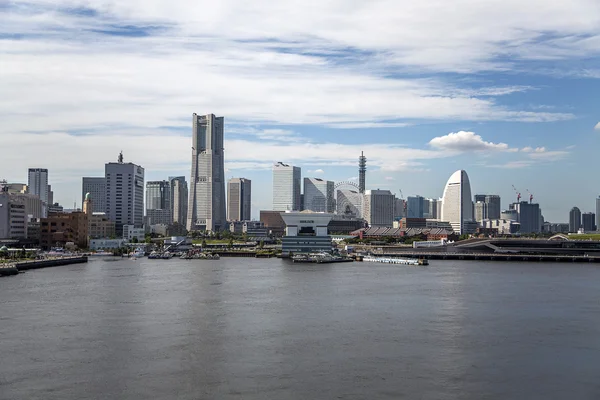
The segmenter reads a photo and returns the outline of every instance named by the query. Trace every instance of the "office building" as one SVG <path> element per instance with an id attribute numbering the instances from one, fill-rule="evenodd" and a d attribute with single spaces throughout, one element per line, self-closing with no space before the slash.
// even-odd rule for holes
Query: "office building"
<path id="1" fill-rule="evenodd" d="M 587 212 L 582 214 L 581 219 L 582 217 L 582 227 L 585 232 L 591 232 L 596 230 L 595 222 L 596 214 L 591 212 Z"/>
<path id="2" fill-rule="evenodd" d="M 193 113 L 192 142 L 192 165 L 189 196 L 187 229 L 191 231 L 195 230 L 208 231 L 221 231 L 227 229 L 226 218 L 226 209 L 224 167 L 224 117 L 217 117 L 213 114 L 199 115 Z"/>
<path id="3" fill-rule="evenodd" d="M 596 200 L 596 229 L 600 229 L 600 195 Z"/>
<path id="4" fill-rule="evenodd" d="M 82 205 L 85 200 L 86 194 L 90 194 L 91 198 L 94 199 L 92 203 L 92 212 L 96 213 L 99 212 L 106 213 L 106 181 L 105 177 L 82 177 Z"/>
<path id="5" fill-rule="evenodd" d="M 46 218 L 42 218 L 40 224 L 40 245 L 43 249 L 47 250 L 53 247 L 65 247 L 71 243 L 81 249 L 86 249 L 88 246 L 88 216 L 83 212 L 73 212 L 71 213 L 62 213 L 52 214 Z"/>
<path id="6" fill-rule="evenodd" d="M 475 215 L 475 221 L 480 222 L 487 219 L 488 211 L 488 205 L 483 201 L 477 201 L 475 204 L 475 211 L 474 209 Z"/>
<path id="7" fill-rule="evenodd" d="M 23 239 L 27 237 L 27 221 L 26 206 L 23 201 L 9 194 L 7 188 L 0 185 L 0 239 Z"/>
<path id="8" fill-rule="evenodd" d="M 3 180 L 0 184 L 4 185 L 6 191 L 10 194 L 28 194 L 29 192 L 27 184 L 21 183 L 8 183 L 4 181 Z"/>
<path id="9" fill-rule="evenodd" d="M 268 228 L 269 233 L 274 236 L 283 236 L 285 229 L 285 223 L 281 216 L 281 212 L 277 211 L 265 210 L 260 210 L 260 222 L 265 226 L 263 227 Z"/>
<path id="10" fill-rule="evenodd" d="M 475 220 L 479 222 L 483 220 L 494 220 L 501 219 L 501 209 L 500 196 L 496 195 L 491 195 L 479 194 L 475 196 L 475 205 L 474 203 L 475 210 Z"/>
<path id="11" fill-rule="evenodd" d="M 299 211 L 301 208 L 301 168 L 279 162 L 273 165 L 273 211 Z M 308 206 L 305 201 L 304 207 Z"/>
<path id="12" fill-rule="evenodd" d="M 520 229 L 520 223 L 514 220 L 498 219 L 485 219 L 479 222 L 479 227 L 488 232 L 489 233 L 493 232 L 494 234 L 507 235 L 519 233 Z"/>
<path id="13" fill-rule="evenodd" d="M 423 204 L 424 208 L 423 209 L 423 216 L 428 219 L 439 219 L 438 208 L 438 200 L 429 198 L 430 199 L 424 199 Z"/>
<path id="14" fill-rule="evenodd" d="M 88 221 L 88 234 L 89 238 L 110 238 L 116 236 L 115 225 L 114 221 L 110 221 L 104 212 L 94 212 L 94 201 L 91 194 L 87 193 L 84 199 L 83 206 L 83 213 L 87 215 Z"/>
<path id="15" fill-rule="evenodd" d="M 579 208 L 578 207 L 574 207 L 570 210 L 569 217 L 569 231 L 574 233 L 578 232 L 581 227 L 581 212 Z"/>
<path id="16" fill-rule="evenodd" d="M 251 180 L 244 178 L 232 178 L 228 181 L 227 210 L 228 221 L 246 221 L 251 220 Z"/>
<path id="17" fill-rule="evenodd" d="M 304 178 L 304 210 L 309 210 L 315 212 L 322 212 L 331 213 L 335 212 L 334 182 L 325 180 L 318 178 Z"/>
<path id="18" fill-rule="evenodd" d="M 352 217 L 360 218 L 362 214 L 362 203 L 363 195 L 358 192 L 359 191 L 344 189 L 338 189 L 337 191 L 336 202 L 337 214 Z"/>
<path id="19" fill-rule="evenodd" d="M 520 224 L 520 233 L 523 234 L 536 233 L 541 232 L 542 223 L 541 218 L 541 211 L 539 207 L 539 204 L 524 201 L 517 203 L 510 204 L 512 210 L 516 211 L 517 220 Z M 501 215 L 509 216 L 504 210 Z M 500 218 L 503 219 L 513 219 L 511 218 Z"/>
<path id="20" fill-rule="evenodd" d="M 365 192 L 363 204 L 363 217 L 371 227 L 391 227 L 393 226 L 395 203 L 395 195 L 388 190 L 366 190 Z"/>
<path id="21" fill-rule="evenodd" d="M 162 181 L 150 181 L 146 183 L 146 221 L 148 225 L 155 225 L 159 224 L 164 225 L 169 225 L 172 223 L 171 192 L 171 182 L 164 180 Z"/>
<path id="22" fill-rule="evenodd" d="M 112 162 L 105 164 L 106 200 L 106 212 L 107 216 L 110 220 L 115 222 L 115 228 L 118 235 L 121 234 L 124 225 L 131 225 L 142 228 L 144 220 L 144 169 L 136 164 L 124 162 L 122 152 L 118 158 L 118 162 Z"/>
<path id="23" fill-rule="evenodd" d="M 409 196 L 407 199 L 407 210 L 406 214 L 407 218 L 424 218 L 424 198 L 421 196 Z"/>
<path id="24" fill-rule="evenodd" d="M 54 199 L 54 193 L 52 189 L 51 185 L 48 185 L 48 205 L 50 205 L 55 204 Z"/>
<path id="25" fill-rule="evenodd" d="M 25 193 L 17 193 L 15 194 L 10 194 L 11 198 L 15 201 L 21 203 L 25 205 L 25 210 L 28 220 L 36 220 L 43 217 L 43 212 L 45 208 L 40 198 L 36 195 Z"/>
<path id="26" fill-rule="evenodd" d="M 451 175 L 444 189 L 443 196 L 443 200 L 441 220 L 448 222 L 452 225 L 454 232 L 459 234 L 472 233 L 473 211 L 473 206 L 469 179 L 465 170 L 459 170 Z M 471 224 L 466 224 L 468 222 Z"/>
<path id="27" fill-rule="evenodd" d="M 48 169 L 36 168 L 30 168 L 28 171 L 28 190 L 30 194 L 37 195 L 41 199 L 44 204 L 53 204 L 49 200 L 48 172 Z"/>
<path id="28" fill-rule="evenodd" d="M 403 199 L 395 198 L 394 203 L 394 221 L 396 221 L 402 218 L 406 218 L 406 213 L 407 205 L 405 201 Z"/>
<path id="29" fill-rule="evenodd" d="M 188 186 L 185 177 L 181 176 L 177 177 L 169 177 L 170 184 L 171 204 L 171 209 L 172 223 L 180 226 L 185 227 L 187 223 L 188 201 Z"/>
<path id="30" fill-rule="evenodd" d="M 285 235 L 282 239 L 282 256 L 292 256 L 293 254 L 323 252 L 331 253 L 332 249 L 332 241 L 330 236 L 328 236 L 328 225 L 334 214 L 324 213 L 316 213 L 308 211 L 300 212 L 280 212 L 281 216 L 285 223 Z"/>

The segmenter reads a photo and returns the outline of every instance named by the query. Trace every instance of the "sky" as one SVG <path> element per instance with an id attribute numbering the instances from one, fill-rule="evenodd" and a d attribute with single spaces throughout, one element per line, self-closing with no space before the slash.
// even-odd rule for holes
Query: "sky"
<path id="1" fill-rule="evenodd" d="M 272 208 L 272 163 L 280 161 L 302 167 L 302 177 L 318 177 L 338 182 L 357 179 L 357 159 L 362 150 L 368 160 L 367 189 L 387 189 L 405 196 L 441 197 L 445 182 L 456 169 L 467 170 L 473 193 L 499 194 L 504 208 L 517 199 L 513 186 L 525 197 L 534 196 L 548 222 L 566 222 L 572 206 L 595 212 L 595 199 L 600 193 L 597 155 L 600 149 L 600 3 L 596 0 L 424 0 L 417 2 L 405 0 L 205 1 L 165 0 L 35 0 L 0 2 L 0 179 L 26 183 L 28 167 L 48 168 L 55 199 L 67 208 L 81 202 L 81 176 L 103 176 L 105 162 L 114 161 L 122 150 L 126 161 L 144 166 L 147 180 L 160 180 L 177 175 L 190 176 L 192 113 L 225 116 L 225 177 L 246 177 L 253 181 L 253 217 L 258 218 L 258 210 Z"/>

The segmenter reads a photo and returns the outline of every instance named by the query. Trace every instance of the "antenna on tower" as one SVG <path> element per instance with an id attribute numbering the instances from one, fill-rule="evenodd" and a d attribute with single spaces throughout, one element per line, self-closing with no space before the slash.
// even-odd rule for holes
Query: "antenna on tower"
<path id="1" fill-rule="evenodd" d="M 361 151 L 361 155 L 359 158 L 359 193 L 362 193 L 361 194 L 365 193 L 366 173 L 366 164 L 367 160 L 365 156 L 364 157 L 364 152 Z"/>

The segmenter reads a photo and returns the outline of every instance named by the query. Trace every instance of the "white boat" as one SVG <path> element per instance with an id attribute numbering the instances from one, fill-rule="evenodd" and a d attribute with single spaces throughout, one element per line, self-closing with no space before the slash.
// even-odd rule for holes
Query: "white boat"
<path id="1" fill-rule="evenodd" d="M 135 258 L 140 258 L 145 256 L 145 251 L 141 248 L 136 248 L 134 252 L 131 253 L 131 256 Z"/>
<path id="2" fill-rule="evenodd" d="M 409 259 L 401 258 L 381 257 L 377 257 L 369 255 L 363 258 L 363 261 L 370 262 L 385 263 L 390 264 L 413 265 L 428 265 L 428 259 Z"/>
<path id="3" fill-rule="evenodd" d="M 164 252 L 161 256 L 162 259 L 170 259 L 172 258 L 172 254 L 168 251 Z"/>

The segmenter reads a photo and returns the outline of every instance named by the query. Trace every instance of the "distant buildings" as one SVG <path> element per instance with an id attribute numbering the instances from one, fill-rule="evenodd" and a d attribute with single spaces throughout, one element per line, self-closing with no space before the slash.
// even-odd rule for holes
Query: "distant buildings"
<path id="1" fill-rule="evenodd" d="M 574 207 L 570 210 L 569 217 L 569 231 L 574 233 L 578 232 L 581 227 L 581 212 L 579 208 L 578 207 Z"/>
<path id="2" fill-rule="evenodd" d="M 171 189 L 171 182 L 164 180 L 162 181 L 150 181 L 146 183 L 146 220 L 148 225 L 155 225 L 160 224 L 168 226 L 172 224 Z"/>
<path id="3" fill-rule="evenodd" d="M 359 191 L 344 189 L 337 189 L 337 197 L 336 206 L 338 215 L 343 215 L 351 217 L 356 217 L 360 218 L 362 214 L 362 205 L 363 195 L 358 192 Z"/>
<path id="4" fill-rule="evenodd" d="M 27 222 L 26 207 L 24 203 L 8 193 L 7 188 L 0 186 L 0 239 L 22 239 L 27 237 Z"/>
<path id="5" fill-rule="evenodd" d="M 88 235 L 90 239 L 105 238 L 111 238 L 116 236 L 115 223 L 109 220 L 105 213 L 101 212 L 93 212 L 94 208 L 94 202 L 90 193 L 87 193 L 83 203 L 83 212 L 87 215 L 88 221 Z"/>
<path id="6" fill-rule="evenodd" d="M 591 232 L 596 230 L 595 222 L 596 214 L 591 212 L 587 212 L 582 214 L 582 227 L 585 233 L 586 232 Z"/>
<path id="7" fill-rule="evenodd" d="M 224 170 L 224 117 L 217 117 L 213 114 L 199 115 L 193 113 L 192 164 L 189 196 L 187 230 L 221 231 L 228 228 L 226 221 L 225 185 Z"/>
<path id="8" fill-rule="evenodd" d="M 600 229 L 600 195 L 596 200 L 596 229 Z"/>
<path id="9" fill-rule="evenodd" d="M 424 218 L 424 198 L 420 196 L 409 196 L 407 199 L 407 207 L 406 218 Z"/>
<path id="10" fill-rule="evenodd" d="M 301 212 L 281 212 L 281 216 L 285 223 L 286 227 L 285 235 L 282 239 L 282 256 L 289 256 L 300 253 L 328 252 L 332 252 L 332 241 L 330 236 L 328 236 L 328 225 L 334 214 L 324 213 L 317 213 L 306 211 Z"/>
<path id="11" fill-rule="evenodd" d="M 86 249 L 88 246 L 88 216 L 83 212 L 78 212 L 50 214 L 47 218 L 42 218 L 40 224 L 40 246 L 47 250 L 53 247 L 65 247 L 70 243 L 81 249 Z"/>
<path id="12" fill-rule="evenodd" d="M 281 216 L 281 211 L 261 210 L 260 213 L 260 221 L 269 231 L 271 235 L 278 236 L 282 236 L 285 230 L 285 224 Z"/>
<path id="13" fill-rule="evenodd" d="M 364 195 L 362 216 L 371 227 L 392 227 L 394 218 L 395 199 L 395 195 L 388 190 L 366 190 Z"/>
<path id="14" fill-rule="evenodd" d="M 92 203 L 92 212 L 99 212 L 106 213 L 106 181 L 105 177 L 82 177 L 82 205 L 85 200 L 86 194 L 90 194 L 91 198 L 94 199 Z"/>
<path id="15" fill-rule="evenodd" d="M 473 208 L 470 184 L 467 173 L 463 170 L 459 170 L 452 174 L 447 183 L 444 189 L 442 201 L 442 211 L 441 220 L 449 222 L 453 228 L 454 232 L 461 234 L 470 233 L 477 226 L 473 226 Z"/>
<path id="16" fill-rule="evenodd" d="M 475 195 L 475 220 L 479 222 L 487 219 L 492 220 L 501 219 L 501 201 L 500 196 L 496 195 Z"/>
<path id="17" fill-rule="evenodd" d="M 520 224 L 520 234 L 538 233 L 542 231 L 541 230 L 543 223 L 541 219 L 541 212 L 539 206 L 540 204 L 523 201 L 518 203 L 514 203 L 510 205 L 512 210 L 516 211 L 517 216 L 517 220 Z"/>
<path id="18" fill-rule="evenodd" d="M 273 211 L 299 211 L 301 208 L 301 168 L 279 162 L 273 165 Z"/>
<path id="19" fill-rule="evenodd" d="M 489 232 L 492 231 L 496 234 L 505 235 L 514 234 L 519 233 L 520 229 L 520 224 L 516 220 L 506 219 L 485 219 L 479 222 L 479 227 Z"/>
<path id="20" fill-rule="evenodd" d="M 247 221 L 251 220 L 251 180 L 244 178 L 231 178 L 228 182 L 227 209 L 227 213 L 228 221 Z"/>
<path id="21" fill-rule="evenodd" d="M 308 210 L 318 212 L 335 213 L 334 182 L 325 180 L 318 178 L 304 178 L 304 210 Z"/>
<path id="22" fill-rule="evenodd" d="M 187 182 L 184 176 L 177 177 L 169 177 L 171 196 L 171 211 L 173 224 L 185 227 L 187 222 L 188 202 L 188 197 L 189 195 Z"/>
<path id="23" fill-rule="evenodd" d="M 144 170 L 141 166 L 131 163 L 124 163 L 122 152 L 118 158 L 118 162 L 112 162 L 105 164 L 106 198 L 106 212 L 107 216 L 110 220 L 115 222 L 117 235 L 121 233 L 124 225 L 131 225 L 141 228 L 144 222 Z"/>
<path id="24" fill-rule="evenodd" d="M 30 168 L 28 171 L 28 189 L 30 194 L 37 195 L 41 199 L 44 204 L 51 204 L 49 197 L 48 174 L 48 169 L 38 168 Z"/>

